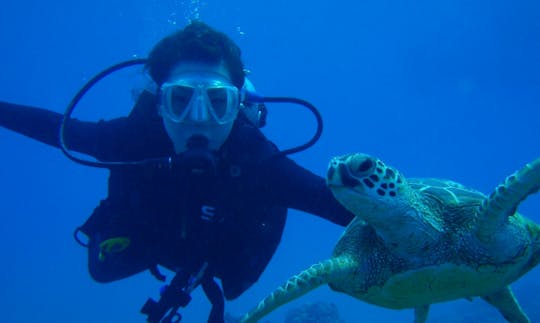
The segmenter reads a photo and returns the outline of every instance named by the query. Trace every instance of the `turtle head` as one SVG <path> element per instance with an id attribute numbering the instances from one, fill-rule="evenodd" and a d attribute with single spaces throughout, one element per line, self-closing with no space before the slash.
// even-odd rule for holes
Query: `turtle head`
<path id="1" fill-rule="evenodd" d="M 393 251 L 406 255 L 418 254 L 424 252 L 426 246 L 436 242 L 440 233 L 440 225 L 437 221 L 437 217 L 431 214 L 429 206 L 425 204 L 418 192 L 409 185 L 406 180 L 397 170 L 386 165 L 379 159 L 363 154 L 358 153 L 334 158 L 330 162 L 327 177 L 327 183 L 334 196 L 342 205 L 373 228 L 386 244 L 392 247 Z"/>
<path id="2" fill-rule="evenodd" d="M 364 154 L 356 153 L 353 154 L 335 157 L 330 161 L 327 176 L 327 183 L 336 198 L 348 209 L 352 212 L 357 215 L 367 212 L 373 212 L 375 208 L 380 208 L 395 207 L 399 205 L 406 182 L 402 175 L 395 169 L 388 166 L 377 158 Z"/>

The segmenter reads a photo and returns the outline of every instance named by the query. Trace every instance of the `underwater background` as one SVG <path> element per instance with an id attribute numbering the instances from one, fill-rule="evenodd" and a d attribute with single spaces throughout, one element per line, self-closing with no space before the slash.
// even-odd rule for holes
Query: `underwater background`
<path id="1" fill-rule="evenodd" d="M 32 105 L 63 112 L 74 94 L 90 77 L 112 64 L 135 57 L 145 57 L 159 39 L 185 25 L 189 19 L 198 18 L 231 36 L 242 49 L 245 64 L 258 91 L 267 96 L 296 96 L 316 104 L 324 118 L 324 132 L 320 141 L 308 151 L 290 156 L 300 164 L 324 177 L 328 160 L 335 155 L 358 151 L 376 155 L 408 176 L 449 178 L 487 193 L 512 172 L 540 155 L 540 2 L 535 0 L 513 1 L 489 0 L 394 1 L 386 0 L 353 1 L 231 0 L 227 1 L 119 0 L 70 1 L 3 0 L 0 12 L 0 100 Z M 147 272 L 114 283 L 100 284 L 91 280 L 86 267 L 86 251 L 72 239 L 73 228 L 83 223 L 106 192 L 107 171 L 83 167 L 68 160 L 60 151 L 0 128 L 0 322 L 145 322 L 139 310 L 149 296 L 156 297 L 161 284 Z M 291 209 L 280 247 L 260 280 L 237 300 L 225 303 L 227 312 L 238 316 L 290 276 L 329 255 L 343 228 L 312 216 Z M 135 95 L 144 85 L 140 69 L 134 68 L 109 77 L 90 92 L 73 115 L 90 121 L 128 114 Z M 334 303 L 344 322 L 413 322 L 413 310 L 396 311 L 370 305 L 322 287 L 269 315 L 268 322 L 283 322 L 288 311 L 308 302 Z M 306 141 L 316 128 L 310 113 L 291 105 L 269 105 L 269 119 L 264 131 L 282 150 Z M 433 305 L 427 322 L 504 322 L 496 310 L 478 298 Z M 533 322 L 540 321 L 540 268 L 535 269 L 513 285 L 515 294 Z M 210 307 L 203 293 L 197 289 L 189 306 L 181 311 L 185 322 L 205 322 Z M 540 193 L 521 204 L 520 212 L 540 223 Z"/>

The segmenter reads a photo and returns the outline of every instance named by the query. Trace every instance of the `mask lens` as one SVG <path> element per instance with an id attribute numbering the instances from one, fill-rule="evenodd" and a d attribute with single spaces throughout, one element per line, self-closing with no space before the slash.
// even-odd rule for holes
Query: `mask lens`
<path id="1" fill-rule="evenodd" d="M 192 87 L 184 86 L 177 85 L 170 88 L 171 93 L 169 98 L 170 100 L 168 106 L 169 112 L 173 117 L 177 118 L 181 118 L 186 111 L 192 98 L 194 90 Z"/>
<path id="2" fill-rule="evenodd" d="M 226 117 L 229 111 L 236 107 L 230 107 L 230 100 L 229 96 L 232 95 L 227 88 L 208 88 L 207 92 L 213 111 L 216 117 L 220 120 Z"/>
<path id="3" fill-rule="evenodd" d="M 230 84 L 217 80 L 191 79 L 188 78 L 175 81 L 174 83 L 167 83 L 162 86 L 163 96 L 163 111 L 168 118 L 175 122 L 199 122 L 224 124 L 233 121 L 237 114 L 239 106 L 239 93 L 237 88 Z"/>

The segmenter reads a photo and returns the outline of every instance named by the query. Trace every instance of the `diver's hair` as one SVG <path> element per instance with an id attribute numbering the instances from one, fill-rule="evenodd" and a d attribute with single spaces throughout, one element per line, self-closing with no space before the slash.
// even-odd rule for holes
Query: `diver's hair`
<path id="1" fill-rule="evenodd" d="M 146 64 L 146 68 L 154 81 L 160 86 L 164 83 L 169 76 L 173 67 L 180 62 L 186 61 L 191 62 L 218 63 L 223 60 L 226 68 L 230 74 L 233 83 L 236 87 L 241 88 L 243 84 L 245 75 L 244 68 L 241 58 L 241 50 L 227 35 L 214 29 L 202 22 L 198 21 L 194 21 L 182 29 L 164 38 L 157 43 L 151 51 Z"/>

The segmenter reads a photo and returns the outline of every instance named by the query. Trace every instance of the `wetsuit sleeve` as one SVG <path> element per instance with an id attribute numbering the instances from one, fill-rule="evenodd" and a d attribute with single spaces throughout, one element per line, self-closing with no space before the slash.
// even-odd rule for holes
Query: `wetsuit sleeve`
<path id="1" fill-rule="evenodd" d="M 60 114 L 43 109 L 0 101 L 0 126 L 47 144 L 58 147 L 58 135 L 60 124 L 62 117 Z"/>
<path id="2" fill-rule="evenodd" d="M 102 161 L 127 160 L 135 160 L 145 158 L 145 154 L 152 145 L 148 145 L 148 142 L 163 138 L 163 131 L 155 130 L 157 124 L 159 128 L 159 120 L 143 114 L 134 109 L 131 116 L 116 118 L 111 120 L 94 122 L 82 121 L 75 119 L 68 120 L 65 131 L 66 146 L 71 150 L 90 155 Z M 59 132 L 63 115 L 49 110 L 10 103 L 0 101 L 0 126 L 55 147 L 60 148 Z M 138 104 L 145 98 L 140 98 Z"/>
<path id="3" fill-rule="evenodd" d="M 63 115 L 58 113 L 44 109 L 4 102 L 0 102 L 0 126 L 44 143 L 58 148 L 60 147 L 59 132 Z M 66 129 L 66 144 L 69 149 L 90 155 L 96 157 L 107 158 L 107 151 L 112 151 L 111 147 L 106 146 L 111 145 L 111 141 L 103 141 L 103 135 L 116 129 L 122 129 L 122 124 L 126 122 L 121 118 L 105 122 L 104 121 L 96 122 L 85 122 L 74 119 L 67 120 Z"/>
<path id="4" fill-rule="evenodd" d="M 334 197 L 323 178 L 300 166 L 290 159 L 286 157 L 280 157 L 269 161 L 266 167 L 266 181 L 271 184 L 268 188 L 278 204 L 310 213 L 321 217 L 339 225 L 346 226 L 355 216 L 344 208 Z"/>

